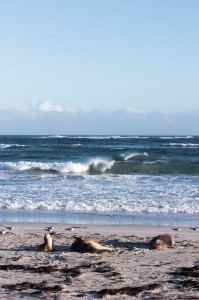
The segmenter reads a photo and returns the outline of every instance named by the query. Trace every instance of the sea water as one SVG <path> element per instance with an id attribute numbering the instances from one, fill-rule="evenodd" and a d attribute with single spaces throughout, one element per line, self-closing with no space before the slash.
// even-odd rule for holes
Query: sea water
<path id="1" fill-rule="evenodd" d="M 0 136 L 0 221 L 44 221 L 55 222 L 137 224 L 194 226 L 198 226 L 199 216 L 199 137 L 193 136 Z"/>

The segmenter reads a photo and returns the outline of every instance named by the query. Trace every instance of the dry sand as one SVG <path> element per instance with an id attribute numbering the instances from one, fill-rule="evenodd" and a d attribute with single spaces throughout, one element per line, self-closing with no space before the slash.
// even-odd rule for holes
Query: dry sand
<path id="1" fill-rule="evenodd" d="M 0 236 L 0 299 L 99 299 L 199 299 L 199 231 L 194 231 L 188 228 L 184 228 L 179 232 L 175 232 L 171 228 L 128 225 L 81 225 L 73 231 L 65 230 L 73 224 L 15 223 L 13 232 L 6 228 L 6 233 Z M 101 244 L 115 248 L 114 253 L 93 254 L 87 253 L 83 254 L 70 251 L 70 246 L 74 240 L 73 235 L 80 236 L 95 236 Z M 176 241 L 174 247 L 164 250 L 148 250 L 148 242 L 155 236 L 162 233 L 171 233 Z M 54 225 L 54 231 L 52 235 L 55 245 L 55 252 L 44 253 L 37 251 L 38 246 L 43 243 L 43 239 L 45 232 L 44 227 Z M 0 230 L 11 225 L 1 223 Z M 182 267 L 191 268 L 193 269 L 182 269 Z"/>

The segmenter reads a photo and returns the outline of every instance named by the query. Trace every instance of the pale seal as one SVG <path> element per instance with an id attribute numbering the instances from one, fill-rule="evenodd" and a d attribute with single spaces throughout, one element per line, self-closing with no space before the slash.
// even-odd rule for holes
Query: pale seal
<path id="1" fill-rule="evenodd" d="M 39 246 L 39 251 L 47 252 L 54 251 L 54 244 L 51 236 L 50 233 L 46 233 L 48 234 L 45 234 L 44 238 L 44 242 L 43 244 Z"/>
<path id="2" fill-rule="evenodd" d="M 170 234 L 166 233 L 164 234 L 156 236 L 158 237 L 153 238 L 149 244 L 150 248 L 154 249 L 161 250 L 172 247 L 174 244 L 174 240 L 172 236 Z"/>
<path id="3" fill-rule="evenodd" d="M 82 253 L 87 253 L 85 252 L 94 253 L 99 253 L 97 254 L 104 252 L 113 252 L 114 250 L 114 249 L 109 247 L 103 246 L 99 244 L 97 239 L 93 237 L 82 238 L 80 237 L 73 237 L 76 239 L 71 246 L 71 250 L 74 251 Z"/>

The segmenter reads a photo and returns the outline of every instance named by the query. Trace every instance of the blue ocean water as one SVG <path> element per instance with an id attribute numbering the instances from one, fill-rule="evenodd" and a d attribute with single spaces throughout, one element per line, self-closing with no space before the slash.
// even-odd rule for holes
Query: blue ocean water
<path id="1" fill-rule="evenodd" d="M 186 226 L 198 225 L 199 217 L 199 137 L 193 136 L 0 136 L 0 219 L 6 221 L 10 220 L 17 221 L 40 221 L 109 223 L 152 224 L 173 225 L 178 224 Z"/>

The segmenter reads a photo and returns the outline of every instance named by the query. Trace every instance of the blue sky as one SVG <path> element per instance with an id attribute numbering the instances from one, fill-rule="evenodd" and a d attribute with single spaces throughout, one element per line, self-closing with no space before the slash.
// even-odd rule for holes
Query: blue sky
<path id="1" fill-rule="evenodd" d="M 106 134 L 116 133 L 131 134 L 132 128 L 142 133 L 159 134 L 166 131 L 170 134 L 187 133 L 196 134 L 197 119 L 196 115 L 199 111 L 199 1 L 195 0 L 72 0 L 14 0 L 10 1 L 0 0 L 0 124 L 0 134 L 17 133 L 42 134 L 41 125 L 53 133 L 72 134 L 79 129 L 79 133 L 92 134 L 89 119 L 96 120 L 96 113 L 102 122 L 96 122 L 92 133 Z M 126 127 L 121 130 L 121 122 L 126 122 Z M 57 120 L 68 118 L 61 125 Z M 26 131 L 24 127 L 28 121 L 30 125 Z M 55 126 L 50 128 L 53 121 Z"/>

